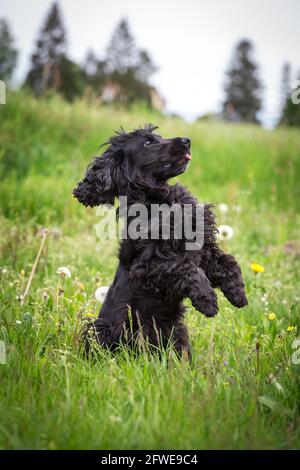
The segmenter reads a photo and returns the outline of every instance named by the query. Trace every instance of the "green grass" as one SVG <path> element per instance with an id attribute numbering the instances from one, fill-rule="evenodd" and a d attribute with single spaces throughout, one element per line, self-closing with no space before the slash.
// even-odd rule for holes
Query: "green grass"
<path id="1" fill-rule="evenodd" d="M 300 328 L 299 312 L 300 252 L 299 238 L 300 220 L 300 146 L 299 131 L 282 129 L 271 132 L 252 126 L 198 123 L 189 125 L 175 118 L 165 118 L 138 107 L 127 112 L 80 102 L 70 105 L 55 97 L 47 101 L 37 101 L 24 94 L 9 94 L 6 106 L 1 106 L 0 151 L 0 280 L 1 284 L 0 339 L 6 343 L 7 363 L 0 366 L 0 449 L 121 448 L 223 448 L 299 448 L 300 366 L 292 363 L 293 343 L 298 331 L 287 332 L 288 325 Z M 207 320 L 187 303 L 187 322 L 189 326 L 194 359 L 191 367 L 185 362 L 178 362 L 169 350 L 160 360 L 146 354 L 136 358 L 124 348 L 115 355 L 102 351 L 90 362 L 81 356 L 78 335 L 84 317 L 97 314 L 100 306 L 94 298 L 95 287 L 111 283 L 116 265 L 117 244 L 96 239 L 94 225 L 97 221 L 95 210 L 83 208 L 72 197 L 72 190 L 99 146 L 121 125 L 129 129 L 150 121 L 157 123 L 163 136 L 188 135 L 193 140 L 193 160 L 188 172 L 179 179 L 203 202 L 228 203 L 229 212 L 221 215 L 216 208 L 218 224 L 225 223 L 234 227 L 234 235 L 226 247 L 240 262 L 245 277 L 249 306 L 241 311 L 234 308 L 219 294 L 219 316 Z M 23 292 L 41 241 L 40 229 L 46 226 L 50 232 L 25 304 L 21 307 L 18 298 Z M 63 293 L 57 300 L 58 277 L 56 269 L 67 265 L 73 276 L 62 283 Z M 253 260 L 263 265 L 266 272 L 255 275 L 249 267 Z M 270 312 L 277 314 L 274 321 L 267 319 Z"/>

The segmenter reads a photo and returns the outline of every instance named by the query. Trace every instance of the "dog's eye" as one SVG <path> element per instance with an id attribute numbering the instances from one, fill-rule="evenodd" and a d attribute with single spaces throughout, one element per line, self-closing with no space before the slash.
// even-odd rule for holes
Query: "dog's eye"
<path id="1" fill-rule="evenodd" d="M 150 146 L 152 142 L 150 140 L 146 140 L 144 144 L 145 147 L 149 147 Z"/>

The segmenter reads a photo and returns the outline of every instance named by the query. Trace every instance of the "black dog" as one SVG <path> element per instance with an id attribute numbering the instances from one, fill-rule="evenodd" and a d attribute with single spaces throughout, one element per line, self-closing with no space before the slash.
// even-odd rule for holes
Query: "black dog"
<path id="1" fill-rule="evenodd" d="M 121 341 L 131 345 L 140 333 L 154 347 L 164 347 L 171 341 L 180 356 L 185 350 L 190 357 L 190 349 L 187 329 L 183 322 L 184 307 L 182 302 L 184 298 L 189 297 L 194 307 L 208 317 L 216 315 L 218 309 L 217 298 L 214 288 L 220 288 L 228 300 L 236 307 L 244 307 L 247 303 L 240 267 L 232 256 L 221 251 L 215 241 L 216 229 L 211 205 L 204 205 L 204 242 L 200 249 L 186 250 L 187 239 L 184 235 L 180 240 L 174 236 L 175 223 L 174 218 L 170 218 L 170 236 L 167 240 L 160 235 L 157 239 L 141 237 L 137 239 L 129 238 L 123 240 L 119 252 L 119 264 L 113 283 L 110 288 L 97 320 L 91 326 L 99 343 L 113 350 Z M 102 204 L 113 204 L 116 198 L 126 195 L 128 208 L 137 203 L 143 203 L 149 210 L 152 204 L 166 204 L 171 207 L 174 203 L 182 207 L 189 204 L 192 208 L 192 222 L 194 229 L 197 200 L 180 184 L 169 185 L 167 181 L 171 178 L 184 172 L 190 160 L 190 138 L 181 138 L 165 139 L 153 132 L 157 127 L 149 125 L 128 133 L 120 131 L 105 144 L 110 145 L 102 156 L 96 157 L 88 169 L 85 177 L 78 185 L 74 192 L 75 197 L 85 206 L 96 206 Z M 149 211 L 149 225 L 152 219 Z"/>

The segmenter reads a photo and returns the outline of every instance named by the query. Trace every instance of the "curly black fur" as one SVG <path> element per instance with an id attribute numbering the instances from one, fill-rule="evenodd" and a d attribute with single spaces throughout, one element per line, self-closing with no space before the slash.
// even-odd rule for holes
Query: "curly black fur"
<path id="1" fill-rule="evenodd" d="M 153 346 L 166 346 L 171 340 L 179 356 L 185 351 L 190 357 L 190 349 L 187 329 L 183 322 L 184 314 L 183 299 L 189 296 L 194 307 L 208 317 L 214 317 L 218 310 L 217 298 L 214 288 L 220 288 L 228 300 L 236 307 L 244 307 L 247 302 L 240 268 L 233 256 L 223 253 L 216 243 L 216 228 L 211 204 L 206 204 L 204 210 L 204 243 L 201 249 L 186 250 L 186 239 L 175 239 L 173 223 L 171 218 L 171 237 L 166 240 L 161 237 L 155 240 L 142 238 L 135 240 L 128 238 L 122 241 L 119 253 L 119 265 L 113 283 L 110 288 L 97 320 L 88 326 L 89 331 L 94 331 L 97 340 L 100 344 L 112 349 L 122 342 L 132 345 L 140 334 Z M 149 207 L 153 204 L 167 204 L 192 205 L 194 219 L 197 201 L 186 188 L 178 184 L 172 185 L 168 184 L 169 178 L 183 173 L 188 165 L 188 156 L 190 152 L 190 139 L 183 138 L 164 139 L 154 132 L 156 127 L 149 125 L 128 133 L 122 130 L 107 141 L 108 149 L 100 156 L 96 157 L 88 169 L 85 177 L 74 190 L 74 196 L 85 206 L 96 206 L 102 204 L 113 204 L 116 198 L 123 195 L 128 197 L 128 208 L 135 203 L 142 203 Z M 89 339 L 85 342 L 89 349 Z"/>

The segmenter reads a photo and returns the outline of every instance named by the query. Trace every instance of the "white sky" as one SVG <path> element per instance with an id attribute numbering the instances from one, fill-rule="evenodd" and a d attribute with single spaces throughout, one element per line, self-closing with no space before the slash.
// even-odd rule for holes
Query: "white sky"
<path id="1" fill-rule="evenodd" d="M 209 111 L 219 111 L 222 98 L 222 85 L 224 81 L 224 73 L 230 59 L 233 47 L 238 39 L 246 37 L 252 40 L 255 46 L 255 57 L 260 66 L 261 77 L 265 86 L 263 120 L 266 126 L 272 125 L 278 114 L 279 105 L 281 68 L 284 61 L 290 61 L 295 76 L 300 69 L 300 0 L 136 0 L 59 0 L 68 36 L 69 54 L 73 60 L 82 62 L 88 48 L 93 48 L 98 55 L 103 54 L 113 28 L 122 16 L 127 17 L 138 45 L 148 50 L 159 69 L 152 80 L 167 101 L 167 110 L 179 113 L 189 120 Z M 16 78 L 19 82 L 23 78 L 29 65 L 30 57 L 38 32 L 52 0 L 0 0 L 0 16 L 9 20 L 20 54 Z"/>

